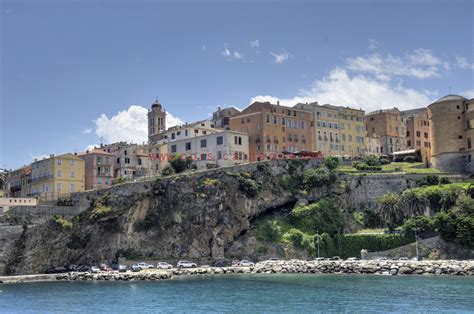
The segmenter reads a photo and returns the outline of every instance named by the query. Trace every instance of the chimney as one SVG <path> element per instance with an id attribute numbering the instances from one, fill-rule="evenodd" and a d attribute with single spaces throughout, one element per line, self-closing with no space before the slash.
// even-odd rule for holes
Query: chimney
<path id="1" fill-rule="evenodd" d="M 279 107 L 280 103 L 279 100 L 277 100 L 277 104 Z"/>

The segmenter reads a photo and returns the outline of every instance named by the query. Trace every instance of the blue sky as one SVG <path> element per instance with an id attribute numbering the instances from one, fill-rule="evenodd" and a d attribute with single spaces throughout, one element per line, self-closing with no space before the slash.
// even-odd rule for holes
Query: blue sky
<path id="1" fill-rule="evenodd" d="M 81 151 L 90 145 L 122 139 L 141 143 L 146 137 L 146 110 L 157 97 L 171 115 L 168 123 L 204 119 L 219 106 L 245 107 L 253 100 L 280 100 L 282 104 L 291 105 L 299 101 L 311 101 L 359 107 L 368 111 L 395 106 L 406 109 L 428 105 L 432 100 L 447 94 L 450 85 L 452 92 L 474 98 L 474 60 L 473 1 L 192 1 L 1 1 L 1 126 L 0 167 L 14 168 L 31 162 L 34 157 L 55 153 Z"/>

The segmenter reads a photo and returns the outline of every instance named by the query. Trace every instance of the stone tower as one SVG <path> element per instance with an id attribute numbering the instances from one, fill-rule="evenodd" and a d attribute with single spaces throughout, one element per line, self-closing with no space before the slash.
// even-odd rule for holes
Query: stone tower
<path id="1" fill-rule="evenodd" d="M 166 130 L 166 111 L 163 109 L 161 104 L 156 100 L 152 105 L 151 109 L 148 113 L 148 139 L 149 143 L 155 143 L 158 138 L 158 134 Z"/>

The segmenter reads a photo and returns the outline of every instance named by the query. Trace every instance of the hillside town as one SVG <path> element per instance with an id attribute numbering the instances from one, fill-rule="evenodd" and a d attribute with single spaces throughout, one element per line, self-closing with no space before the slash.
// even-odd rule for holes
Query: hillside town
<path id="1" fill-rule="evenodd" d="M 9 198 L 35 198 L 40 202 L 49 202 L 68 197 L 71 193 L 106 188 L 118 183 L 169 174 L 169 161 L 177 157 L 189 160 L 192 169 L 198 170 L 238 165 L 272 159 L 293 158 L 305 152 L 320 157 L 336 157 L 343 161 L 357 160 L 365 156 L 373 156 L 399 162 L 410 156 L 416 156 L 428 167 L 434 167 L 446 173 L 470 173 L 474 172 L 472 139 L 474 135 L 474 100 L 455 95 L 446 95 L 424 108 L 401 111 L 397 107 L 367 113 L 361 109 L 317 103 L 299 103 L 291 107 L 265 102 L 255 102 L 242 110 L 233 107 L 217 109 L 208 120 L 193 122 L 167 128 L 166 121 L 167 113 L 165 107 L 157 101 L 152 104 L 148 114 L 148 143 L 142 144 L 122 142 L 104 144 L 82 152 L 66 153 L 33 160 L 31 164 L 5 172 L 3 195 Z"/>

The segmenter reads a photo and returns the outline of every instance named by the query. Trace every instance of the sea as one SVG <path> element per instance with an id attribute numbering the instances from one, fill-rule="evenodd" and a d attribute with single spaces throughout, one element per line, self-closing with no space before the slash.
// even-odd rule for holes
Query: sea
<path id="1" fill-rule="evenodd" d="M 0 313 L 247 313 L 309 313 L 326 312 L 349 313 L 474 313 L 474 277 L 436 276 L 402 276 L 346 275 L 285 274 L 252 274 L 250 275 L 218 275 L 194 277 L 184 277 L 161 281 L 140 281 L 120 282 L 102 281 L 17 283 L 19 284 L 0 284 Z"/>

